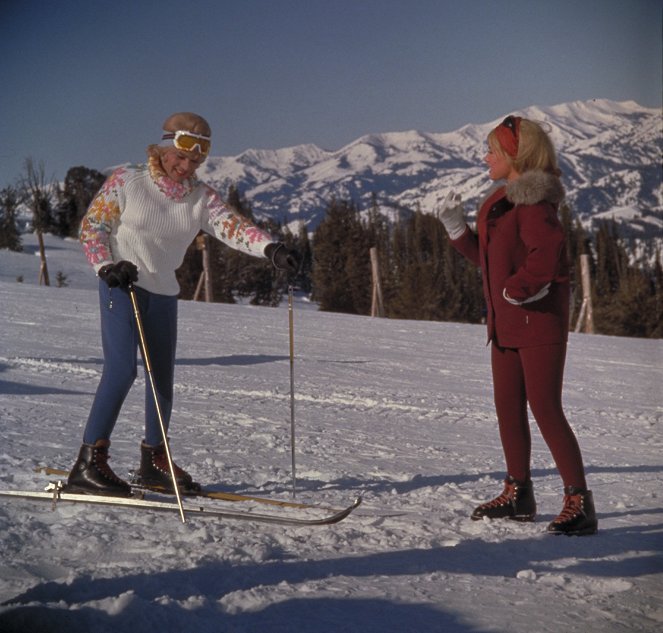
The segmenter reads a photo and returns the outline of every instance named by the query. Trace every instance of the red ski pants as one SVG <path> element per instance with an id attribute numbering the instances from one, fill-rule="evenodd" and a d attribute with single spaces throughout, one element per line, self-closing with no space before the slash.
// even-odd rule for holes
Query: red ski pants
<path id="1" fill-rule="evenodd" d="M 586 487 L 583 462 L 577 439 L 565 416 L 562 406 L 562 391 L 566 349 L 566 343 L 514 349 L 500 347 L 493 343 L 491 353 L 495 405 L 508 474 L 520 481 L 530 478 L 531 440 L 527 409 L 528 403 L 544 440 L 549 448 L 561 476 L 564 486 Z"/>

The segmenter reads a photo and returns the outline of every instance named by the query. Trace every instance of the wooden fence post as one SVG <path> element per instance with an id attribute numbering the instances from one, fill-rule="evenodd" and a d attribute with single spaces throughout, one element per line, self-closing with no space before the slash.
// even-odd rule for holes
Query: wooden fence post
<path id="1" fill-rule="evenodd" d="M 593 334 L 594 332 L 593 309 L 591 293 L 591 283 L 589 267 L 589 254 L 582 254 L 580 257 L 583 298 L 580 311 L 576 325 L 575 332 L 580 332 L 582 327 L 582 332 Z"/>
<path id="2" fill-rule="evenodd" d="M 193 300 L 197 301 L 204 283 L 205 295 L 205 302 L 213 302 L 212 280 L 210 273 L 210 267 L 208 241 L 208 234 L 204 234 L 196 237 L 196 248 L 202 252 L 202 256 L 203 270 L 200 276 L 194 295 Z"/>
<path id="3" fill-rule="evenodd" d="M 41 230 L 37 229 L 36 232 L 37 233 L 40 256 L 40 262 L 39 285 L 41 285 L 43 280 L 44 285 L 50 286 L 50 282 L 45 251 L 45 247 L 43 237 Z"/>
<path id="4" fill-rule="evenodd" d="M 371 268 L 372 274 L 372 299 L 371 316 L 384 317 L 384 308 L 382 290 L 380 276 L 379 263 L 377 249 L 376 247 L 371 247 L 370 250 Z"/>

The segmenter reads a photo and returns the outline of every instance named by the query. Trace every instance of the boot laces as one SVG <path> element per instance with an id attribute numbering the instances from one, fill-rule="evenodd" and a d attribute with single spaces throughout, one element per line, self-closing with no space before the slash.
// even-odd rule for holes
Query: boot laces
<path id="1" fill-rule="evenodd" d="M 493 508 L 511 504 L 515 498 L 517 491 L 517 487 L 511 484 L 507 484 L 503 492 L 499 496 L 492 500 L 486 503 L 481 506 L 483 508 Z"/>
<path id="2" fill-rule="evenodd" d="M 94 451 L 94 463 L 99 473 L 106 478 L 114 482 L 123 483 L 121 479 L 116 475 L 107 463 L 110 457 L 106 452 Z"/>
<path id="3" fill-rule="evenodd" d="M 170 469 L 165 451 L 161 453 L 153 453 L 152 458 L 152 463 L 155 468 L 160 471 L 166 473 L 170 473 Z M 173 461 L 172 463 L 175 474 L 177 478 L 186 477 L 189 475 Z"/>
<path id="4" fill-rule="evenodd" d="M 583 502 L 583 496 L 579 494 L 575 495 L 568 495 L 564 497 L 564 506 L 560 514 L 555 520 L 556 523 L 561 523 L 569 521 L 584 513 Z"/>

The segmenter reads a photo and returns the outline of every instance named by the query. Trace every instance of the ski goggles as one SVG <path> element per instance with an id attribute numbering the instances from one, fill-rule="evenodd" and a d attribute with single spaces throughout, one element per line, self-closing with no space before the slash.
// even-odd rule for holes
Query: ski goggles
<path id="1" fill-rule="evenodd" d="M 190 152 L 197 151 L 204 156 L 208 156 L 211 146 L 211 140 L 209 136 L 201 135 L 186 131 L 179 130 L 174 132 L 165 132 L 162 137 L 162 141 L 172 140 L 173 145 L 178 149 Z"/>

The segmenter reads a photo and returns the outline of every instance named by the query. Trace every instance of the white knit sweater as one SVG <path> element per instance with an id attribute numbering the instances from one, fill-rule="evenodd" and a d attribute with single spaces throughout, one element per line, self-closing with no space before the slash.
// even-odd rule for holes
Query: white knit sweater
<path id="1" fill-rule="evenodd" d="M 145 165 L 119 168 L 107 180 L 91 204 L 81 224 L 80 237 L 87 258 L 96 271 L 107 264 L 124 260 L 134 263 L 138 269 L 138 286 L 156 294 L 176 295 L 180 292 L 175 272 L 182 262 L 187 249 L 200 230 L 213 235 L 234 249 L 263 258 L 265 245 L 275 242 L 270 235 L 228 208 L 213 189 L 195 178 L 179 184 L 164 176 L 155 173 Z"/>

